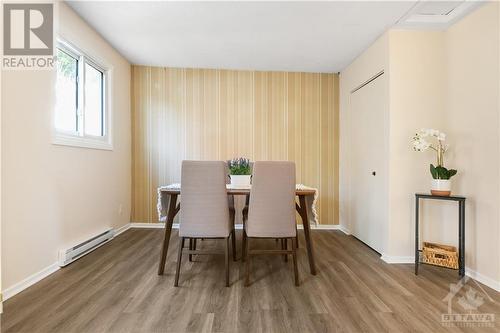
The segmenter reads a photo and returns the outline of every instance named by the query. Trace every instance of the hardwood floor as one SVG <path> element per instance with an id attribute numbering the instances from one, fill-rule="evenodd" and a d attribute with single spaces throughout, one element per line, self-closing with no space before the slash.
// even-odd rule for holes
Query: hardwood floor
<path id="1" fill-rule="evenodd" d="M 298 253 L 301 287 L 294 287 L 291 259 L 286 264 L 281 256 L 258 256 L 252 261 L 251 286 L 244 288 L 244 267 L 241 261 L 231 262 L 231 286 L 226 289 L 224 275 L 224 256 L 194 256 L 193 263 L 183 258 L 179 288 L 173 287 L 177 250 L 177 232 L 173 234 L 164 277 L 156 275 L 163 229 L 131 229 L 112 241 L 5 302 L 1 323 L 2 332 L 290 332 L 500 332 L 500 294 L 487 287 L 481 286 L 493 300 L 488 300 L 473 280 L 466 283 L 479 292 L 485 301 L 478 310 L 496 315 L 495 327 L 450 328 L 441 325 L 441 314 L 447 313 L 447 303 L 443 301 L 449 290 L 449 284 L 458 282 L 457 272 L 423 265 L 419 276 L 413 275 L 413 265 L 389 265 L 380 260 L 379 255 L 354 238 L 337 231 L 313 231 L 318 273 L 317 277 L 310 275 L 302 233 Z M 206 240 L 198 243 L 198 248 L 223 247 L 223 241 Z M 281 246 L 272 240 L 252 242 L 261 248 Z M 459 313 L 467 313 L 455 301 L 454 310 Z M 462 288 L 454 300 L 464 295 L 467 288 Z"/>

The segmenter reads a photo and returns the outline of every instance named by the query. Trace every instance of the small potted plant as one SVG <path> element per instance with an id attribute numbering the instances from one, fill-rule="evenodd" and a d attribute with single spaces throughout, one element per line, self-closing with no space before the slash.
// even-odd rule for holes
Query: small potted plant
<path id="1" fill-rule="evenodd" d="M 235 158 L 229 161 L 228 160 L 229 166 L 229 170 L 231 182 L 232 185 L 245 186 L 250 185 L 251 175 L 250 163 L 249 159 L 245 158 Z"/>
<path id="2" fill-rule="evenodd" d="M 446 138 L 446 134 L 434 129 L 421 129 L 413 138 L 412 142 L 414 151 L 422 152 L 430 149 L 435 151 L 437 159 L 436 166 L 430 163 L 430 172 L 432 176 L 431 190 L 431 194 L 441 196 L 449 196 L 451 193 L 451 177 L 457 174 L 457 170 L 444 168 L 444 155 L 448 148 L 448 146 L 444 142 Z M 427 137 L 435 141 L 435 143 L 427 142 Z"/>

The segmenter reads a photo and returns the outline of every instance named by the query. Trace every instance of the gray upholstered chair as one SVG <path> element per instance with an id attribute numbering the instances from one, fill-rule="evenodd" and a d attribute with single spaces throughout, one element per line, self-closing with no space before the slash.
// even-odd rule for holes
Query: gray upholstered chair
<path id="1" fill-rule="evenodd" d="M 249 285 L 250 267 L 250 260 L 253 255 L 264 254 L 292 254 L 293 258 L 295 285 L 299 285 L 296 250 L 296 238 L 295 183 L 296 179 L 295 172 L 295 164 L 292 162 L 275 162 L 267 161 L 265 162 L 255 162 L 253 170 L 252 187 L 249 205 L 248 216 L 244 224 L 243 242 L 244 255 L 246 262 L 246 274 L 245 285 Z M 287 250 L 286 242 L 281 250 L 252 250 L 250 247 L 250 240 L 254 238 L 272 238 L 286 240 L 290 239 L 292 244 L 291 250 Z"/>
<path id="2" fill-rule="evenodd" d="M 194 241 L 199 238 L 222 238 L 226 240 L 224 255 L 225 255 L 226 286 L 229 286 L 229 236 L 233 234 L 234 226 L 230 216 L 226 186 L 225 161 L 183 161 L 181 173 L 181 195 L 179 237 L 180 237 L 176 272 L 174 285 L 178 286 L 182 255 L 184 252 L 190 255 L 197 254 L 214 254 L 214 251 L 207 251 L 197 250 Z M 184 242 L 187 237 L 190 241 L 189 249 L 184 249 Z M 235 250 L 233 246 L 233 256 Z"/>

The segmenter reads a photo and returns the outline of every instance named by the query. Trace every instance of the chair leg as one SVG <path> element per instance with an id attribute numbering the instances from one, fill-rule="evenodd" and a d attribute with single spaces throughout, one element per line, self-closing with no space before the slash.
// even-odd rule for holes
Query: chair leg
<path id="1" fill-rule="evenodd" d="M 293 238 L 291 239 L 292 243 L 292 252 L 293 260 L 294 272 L 295 286 L 299 286 L 299 279 L 297 263 L 296 244 L 296 238 Z"/>
<path id="2" fill-rule="evenodd" d="M 235 210 L 231 210 L 230 213 L 230 218 L 232 222 L 232 229 L 231 233 L 232 239 L 232 247 L 233 257 L 233 261 L 236 261 L 236 249 L 235 230 Z M 234 196 L 233 197 L 234 199 Z"/>
<path id="3" fill-rule="evenodd" d="M 197 249 L 197 240 L 195 237 L 193 240 L 193 250 L 196 251 Z M 196 255 L 193 255 L 193 259 L 195 256 Z"/>
<path id="4" fill-rule="evenodd" d="M 245 228 L 243 228 L 242 241 L 242 262 L 245 262 L 246 258 L 246 250 L 247 238 L 245 230 Z"/>
<path id="5" fill-rule="evenodd" d="M 232 251 L 233 261 L 235 261 L 237 260 L 236 251 L 236 235 L 234 227 L 231 233 L 232 243 Z"/>
<path id="6" fill-rule="evenodd" d="M 193 250 L 193 240 L 191 237 L 189 240 L 189 250 Z M 189 254 L 189 262 L 192 262 L 192 254 Z"/>
<path id="7" fill-rule="evenodd" d="M 285 250 L 288 250 L 288 239 L 285 239 Z M 285 262 L 288 262 L 288 254 L 286 254 L 285 257 Z"/>
<path id="8" fill-rule="evenodd" d="M 246 267 L 246 271 L 245 286 L 249 286 L 250 282 L 250 256 L 251 258 L 249 251 L 249 238 L 247 238 L 244 230 L 245 239 L 246 237 L 245 253 Z"/>
<path id="9" fill-rule="evenodd" d="M 229 236 L 226 238 L 225 251 L 225 271 L 226 287 L 229 287 L 230 280 L 229 271 L 229 241 L 230 243 Z"/>
<path id="10" fill-rule="evenodd" d="M 178 285 L 180 270 L 181 265 L 182 253 L 183 248 L 185 239 L 183 236 L 179 241 L 178 254 L 176 271 L 174 285 L 176 287 L 178 287 Z"/>
<path id="11" fill-rule="evenodd" d="M 297 250 L 299 248 L 299 244 L 298 231 L 296 226 L 296 237 L 295 235 L 296 246 Z"/>
<path id="12" fill-rule="evenodd" d="M 288 240 L 287 238 L 284 238 L 281 240 L 282 250 L 287 250 Z M 288 256 L 289 255 L 285 254 L 283 256 L 284 261 L 287 262 L 288 262 Z"/>

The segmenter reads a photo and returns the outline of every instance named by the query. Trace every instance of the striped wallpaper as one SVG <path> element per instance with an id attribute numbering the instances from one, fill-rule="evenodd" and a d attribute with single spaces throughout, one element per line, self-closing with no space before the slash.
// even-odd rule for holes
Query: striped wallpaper
<path id="1" fill-rule="evenodd" d="M 202 69 L 187 69 L 133 66 L 132 71 L 133 157 L 132 222 L 157 222 L 156 207 L 156 188 L 161 185 L 180 181 L 180 166 L 183 159 L 223 160 L 243 156 L 255 160 L 295 160 L 297 171 L 297 182 L 319 189 L 318 211 L 321 224 L 338 224 L 338 75 L 333 74 L 243 71 Z"/>

